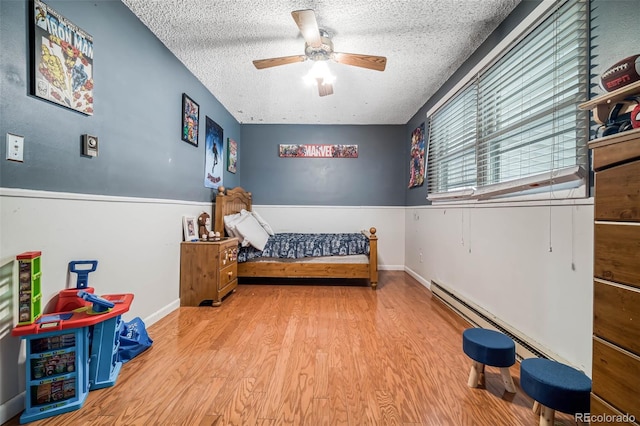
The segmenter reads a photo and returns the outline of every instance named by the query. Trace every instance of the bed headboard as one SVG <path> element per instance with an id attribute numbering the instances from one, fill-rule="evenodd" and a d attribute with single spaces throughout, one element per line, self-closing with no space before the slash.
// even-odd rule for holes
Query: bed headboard
<path id="1" fill-rule="evenodd" d="M 252 206 L 252 193 L 245 191 L 242 187 L 237 187 L 230 189 L 220 186 L 215 200 L 214 217 L 214 232 L 220 232 L 221 237 L 225 235 L 225 231 L 223 219 L 226 215 L 238 213 L 243 209 L 251 212 Z"/>

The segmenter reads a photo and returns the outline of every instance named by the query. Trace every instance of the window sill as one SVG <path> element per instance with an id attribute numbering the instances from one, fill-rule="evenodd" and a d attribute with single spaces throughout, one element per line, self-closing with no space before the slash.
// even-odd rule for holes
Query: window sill
<path id="1" fill-rule="evenodd" d="M 426 198 L 435 204 L 464 202 L 469 203 L 485 203 L 544 200 L 559 199 L 587 198 L 588 194 L 586 183 L 586 170 L 579 166 L 572 166 L 566 168 L 533 176 L 483 187 L 479 189 L 470 188 L 443 193 L 429 194 Z"/>

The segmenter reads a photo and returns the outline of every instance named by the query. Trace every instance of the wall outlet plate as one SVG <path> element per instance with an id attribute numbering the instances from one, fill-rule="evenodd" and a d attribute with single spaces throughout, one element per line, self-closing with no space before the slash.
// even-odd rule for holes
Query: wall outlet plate
<path id="1" fill-rule="evenodd" d="M 24 142 L 24 137 L 15 134 L 7 133 L 6 136 L 6 159 L 9 160 L 19 162 L 23 162 Z"/>
<path id="2" fill-rule="evenodd" d="M 92 135 L 84 134 L 82 137 L 82 155 L 94 157 L 98 156 L 98 137 Z"/>

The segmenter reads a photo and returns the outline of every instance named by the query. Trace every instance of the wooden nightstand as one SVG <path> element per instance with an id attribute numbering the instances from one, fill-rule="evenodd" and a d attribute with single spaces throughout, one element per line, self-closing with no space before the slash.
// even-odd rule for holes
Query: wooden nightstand
<path id="1" fill-rule="evenodd" d="M 180 306 L 201 306 L 212 300 L 212 306 L 220 306 L 222 298 L 237 287 L 237 260 L 238 238 L 226 238 L 219 241 L 205 242 L 181 242 L 180 274 Z"/>

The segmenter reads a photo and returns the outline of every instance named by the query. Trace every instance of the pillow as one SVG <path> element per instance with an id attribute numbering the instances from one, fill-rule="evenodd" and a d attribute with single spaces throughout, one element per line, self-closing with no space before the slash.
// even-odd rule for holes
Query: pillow
<path id="1" fill-rule="evenodd" d="M 269 235 L 273 236 L 274 232 L 270 226 L 257 212 L 253 211 L 251 213 L 258 222 L 264 229 Z"/>
<path id="2" fill-rule="evenodd" d="M 223 220 L 225 229 L 227 236 L 241 238 L 238 234 L 235 228 L 236 223 L 241 219 L 241 213 L 236 213 L 238 214 L 233 214 L 224 216 Z"/>
<path id="3" fill-rule="evenodd" d="M 239 222 L 236 223 L 235 228 L 241 237 L 240 238 L 244 247 L 249 244 L 261 251 L 263 250 L 267 242 L 269 235 L 256 219 L 253 215 L 244 215 Z"/>

